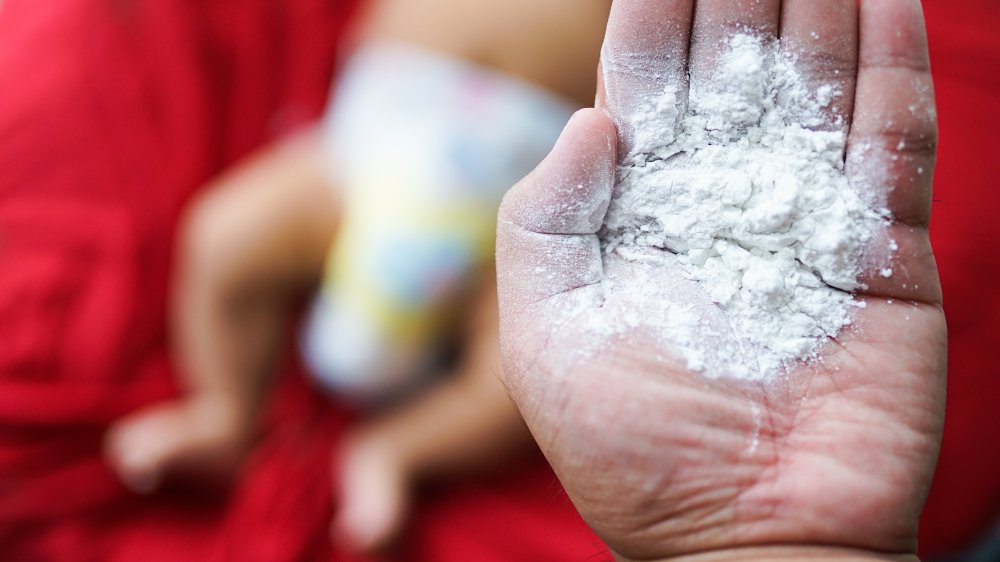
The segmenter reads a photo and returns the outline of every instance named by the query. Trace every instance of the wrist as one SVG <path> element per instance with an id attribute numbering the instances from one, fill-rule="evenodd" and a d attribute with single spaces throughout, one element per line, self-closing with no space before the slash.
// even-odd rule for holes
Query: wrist
<path id="1" fill-rule="evenodd" d="M 919 562 L 919 558 L 913 554 L 895 554 L 829 546 L 779 545 L 775 546 L 748 547 L 718 550 L 645 562 L 791 562 L 795 561 L 828 562 Z M 615 555 L 615 559 L 621 562 L 641 562 Z"/>

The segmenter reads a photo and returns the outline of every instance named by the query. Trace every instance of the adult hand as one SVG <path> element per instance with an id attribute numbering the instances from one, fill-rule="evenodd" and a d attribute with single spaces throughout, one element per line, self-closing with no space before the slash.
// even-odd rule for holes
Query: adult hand
<path id="1" fill-rule="evenodd" d="M 946 331 L 938 277 L 927 233 L 937 130 L 923 16 L 917 0 L 666 0 L 616 0 L 602 58 L 602 110 L 584 110 L 574 117 L 550 156 L 509 194 L 500 212 L 498 259 L 504 380 L 524 418 L 584 518 L 621 558 L 641 560 L 691 556 L 709 559 L 836 559 L 909 558 L 915 550 L 917 524 L 938 455 L 945 397 Z M 707 77 L 726 37 L 746 28 L 795 52 L 810 84 L 835 84 L 844 94 L 834 102 L 850 128 L 848 148 L 870 145 L 863 158 L 847 157 L 847 174 L 884 190 L 893 219 L 888 233 L 899 245 L 892 278 L 866 271 L 860 280 L 867 284 L 854 323 L 823 348 L 823 361 L 798 364 L 785 376 L 764 384 L 692 373 L 641 321 L 625 332 L 594 330 L 629 310 L 630 280 L 676 276 L 672 269 L 652 270 L 601 253 L 597 238 L 613 189 L 617 151 L 628 151 L 627 117 L 641 97 Z M 606 275 L 618 279 L 612 290 L 601 284 Z M 687 297 L 666 292 L 662 298 L 676 302 Z M 646 311 L 656 311 L 660 303 L 648 301 Z"/>

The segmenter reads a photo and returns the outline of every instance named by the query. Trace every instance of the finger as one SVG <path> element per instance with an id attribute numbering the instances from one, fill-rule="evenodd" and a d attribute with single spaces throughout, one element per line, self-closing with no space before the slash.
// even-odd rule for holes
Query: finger
<path id="1" fill-rule="evenodd" d="M 782 48 L 795 57 L 796 67 L 802 74 L 810 91 L 825 94 L 817 97 L 829 99 L 827 111 L 829 129 L 847 132 L 852 114 L 856 84 L 858 48 L 858 0 L 783 0 L 780 36 Z"/>
<path id="2" fill-rule="evenodd" d="M 603 267 L 600 243 L 596 234 L 602 225 L 610 202 L 615 172 L 615 148 L 617 141 L 614 124 L 602 110 L 591 109 L 578 112 L 570 121 L 550 155 L 529 175 L 507 194 L 499 212 L 497 246 L 497 272 L 500 321 L 502 378 L 523 412 L 531 409 L 525 389 L 537 387 L 521 384 L 522 377 L 542 366 L 533 363 L 544 357 L 543 349 L 551 335 L 568 325 L 576 315 L 598 308 L 603 299 Z"/>
<path id="3" fill-rule="evenodd" d="M 691 79 L 694 87 L 704 86 L 712 83 L 718 61 L 726 49 L 729 39 L 735 35 L 742 33 L 750 34 L 765 41 L 777 39 L 781 14 L 781 0 L 699 0 L 694 13 L 689 64 Z"/>
<path id="4" fill-rule="evenodd" d="M 863 277 L 868 294 L 940 303 L 940 288 L 935 264 L 928 240 L 927 227 L 930 217 L 933 169 L 936 161 L 937 119 L 925 29 L 921 6 L 918 0 L 866 0 L 860 7 L 859 65 L 854 115 L 849 136 L 846 168 L 848 177 L 857 190 L 869 197 L 875 206 L 886 209 L 893 222 L 886 236 L 892 241 L 875 240 L 865 257 L 870 269 Z"/>
<path id="5" fill-rule="evenodd" d="M 615 128 L 605 113 L 595 109 L 579 111 L 570 121 L 550 155 L 535 170 L 508 193 L 501 207 L 498 225 L 497 266 L 501 310 L 522 309 L 529 304 L 566 291 L 601 282 L 601 255 L 596 233 L 602 225 L 610 200 L 614 177 Z"/>
<path id="6" fill-rule="evenodd" d="M 632 124 L 633 117 L 660 99 L 669 86 L 674 86 L 678 93 L 674 104 L 678 109 L 677 114 L 682 114 L 687 92 L 687 61 L 694 0 L 617 0 L 613 3 L 602 53 L 600 89 L 603 93 L 603 100 L 619 129 L 622 157 L 633 151 L 636 126 Z"/>
<path id="7" fill-rule="evenodd" d="M 940 284 L 937 280 L 937 266 L 926 229 L 896 223 L 891 225 L 873 240 L 864 260 L 864 270 L 858 280 L 864 287 L 865 295 L 932 304 L 941 302 L 942 297 Z"/>
<path id="8" fill-rule="evenodd" d="M 853 184 L 890 212 L 895 222 L 922 228 L 927 226 L 930 219 L 932 178 L 936 158 L 937 118 L 922 9 L 918 0 L 867 0 L 861 4 L 859 63 L 855 108 L 848 144 L 847 173 Z"/>
<path id="9" fill-rule="evenodd" d="M 606 90 L 605 83 L 603 77 L 603 65 L 599 60 L 597 71 L 597 86 L 594 107 L 603 110 L 608 110 Z"/>

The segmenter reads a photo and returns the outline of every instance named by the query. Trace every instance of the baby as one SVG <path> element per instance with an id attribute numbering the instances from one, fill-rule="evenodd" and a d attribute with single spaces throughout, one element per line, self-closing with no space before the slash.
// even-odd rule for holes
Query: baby
<path id="1" fill-rule="evenodd" d="M 108 435 L 108 457 L 125 484 L 139 490 L 152 490 L 169 471 L 189 468 L 225 473 L 235 468 L 253 438 L 254 421 L 287 338 L 290 317 L 301 295 L 320 286 L 301 331 L 301 349 L 310 373 L 326 389 L 369 409 L 369 420 L 348 439 L 338 483 L 341 505 L 333 531 L 347 546 L 370 550 L 386 543 L 402 524 L 411 486 L 415 479 L 489 466 L 528 436 L 494 373 L 498 363 L 496 298 L 491 265 L 496 211 L 503 193 L 545 156 L 574 109 L 594 102 L 597 60 L 611 0 L 509 0 L 386 0 L 370 3 L 358 29 L 359 42 L 333 92 L 330 109 L 320 130 L 269 148 L 220 179 L 189 209 L 179 241 L 172 323 L 178 365 L 185 378 L 186 393 L 180 400 L 143 409 L 118 422 Z M 446 368 L 449 344 L 457 338 L 461 348 L 451 376 L 415 395 L 436 371 Z"/>

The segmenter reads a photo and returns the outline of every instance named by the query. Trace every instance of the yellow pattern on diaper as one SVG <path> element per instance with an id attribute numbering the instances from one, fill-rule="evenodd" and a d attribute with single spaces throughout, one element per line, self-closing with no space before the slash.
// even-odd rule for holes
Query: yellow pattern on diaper
<path id="1" fill-rule="evenodd" d="M 375 327 L 400 346 L 410 347 L 437 339 L 455 314 L 457 299 L 467 291 L 470 279 L 491 257 L 494 250 L 496 203 L 481 197 L 435 196 L 432 186 L 413 186 L 414 179 L 391 169 L 369 170 L 351 189 L 345 190 L 345 214 L 338 238 L 331 249 L 324 286 L 326 290 L 348 296 Z"/>

